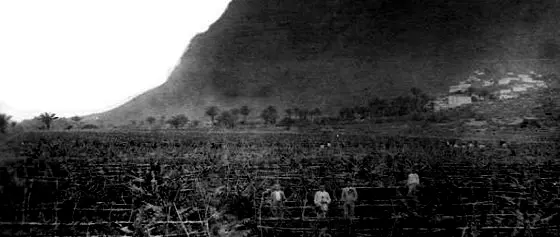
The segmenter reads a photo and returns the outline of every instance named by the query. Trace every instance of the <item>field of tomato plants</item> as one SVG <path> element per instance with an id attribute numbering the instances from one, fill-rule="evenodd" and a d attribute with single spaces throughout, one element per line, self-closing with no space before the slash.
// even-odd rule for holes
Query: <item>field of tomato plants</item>
<path id="1" fill-rule="evenodd" d="M 7 236 L 293 236 L 558 236 L 560 232 L 560 161 L 560 144 L 553 140 L 530 143 L 513 143 L 503 146 L 497 141 L 464 141 L 477 146 L 453 147 L 447 143 L 462 142 L 436 138 L 359 135 L 325 133 L 309 134 L 235 134 L 119 132 L 35 132 L 19 134 L 6 144 L 10 152 L 22 158 L 3 162 L 0 168 L 0 235 Z M 348 178 L 353 181 L 359 195 L 355 218 L 343 219 L 340 193 Z M 277 182 L 281 185 L 288 199 L 283 218 L 275 218 L 271 214 L 267 191 Z M 312 197 L 320 185 L 324 185 L 333 199 L 327 218 L 317 219 Z M 408 196 L 404 181 L 410 168 L 416 170 L 420 177 L 421 187 L 416 195 Z"/>

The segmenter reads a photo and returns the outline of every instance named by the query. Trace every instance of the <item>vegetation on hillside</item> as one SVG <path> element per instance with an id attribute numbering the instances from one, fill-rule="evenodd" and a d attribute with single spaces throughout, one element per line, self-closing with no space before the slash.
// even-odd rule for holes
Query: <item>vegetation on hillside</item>
<path id="1" fill-rule="evenodd" d="M 169 124 L 174 128 L 176 129 L 181 128 L 186 125 L 189 121 L 189 120 L 185 115 L 181 114 L 180 115 L 176 115 L 174 116 L 166 122 Z"/>
<path id="2" fill-rule="evenodd" d="M 1 115 L 0 113 L 0 133 L 6 133 L 6 130 L 10 124 L 10 122 L 11 116 L 2 113 Z"/>

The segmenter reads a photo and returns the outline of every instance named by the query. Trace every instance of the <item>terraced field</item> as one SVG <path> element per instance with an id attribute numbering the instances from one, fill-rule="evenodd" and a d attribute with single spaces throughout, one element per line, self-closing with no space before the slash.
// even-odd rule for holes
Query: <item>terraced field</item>
<path id="1" fill-rule="evenodd" d="M 447 146 L 445 140 L 434 138 L 377 137 L 360 135 L 306 134 L 188 134 L 124 133 L 51 133 L 24 133 L 8 142 L 9 149 L 23 158 L 6 164 L 0 168 L 1 201 L 0 214 L 0 234 L 6 236 L 108 236 L 318 236 L 321 231 L 336 236 L 559 236 L 560 186 L 555 184 L 560 181 L 559 144 L 554 141 L 512 144 L 506 149 L 491 141 L 485 141 L 485 148 L 471 148 L 459 149 Z M 346 177 L 354 181 L 359 194 L 355 218 L 343 219 L 339 199 Z M 285 215 L 282 219 L 272 217 L 266 198 L 268 189 L 277 181 L 281 184 L 288 198 Z M 326 219 L 317 219 L 313 205 L 313 194 L 322 183 L 334 199 Z M 407 168 L 417 169 L 422 184 L 417 196 L 408 197 L 404 182 Z M 328 142 L 333 146 L 320 148 Z"/>

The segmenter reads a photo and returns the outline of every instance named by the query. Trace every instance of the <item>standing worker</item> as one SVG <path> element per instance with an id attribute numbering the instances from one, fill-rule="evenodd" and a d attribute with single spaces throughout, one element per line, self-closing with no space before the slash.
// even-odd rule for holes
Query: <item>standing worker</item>
<path id="1" fill-rule="evenodd" d="M 356 190 L 353 186 L 350 180 L 347 180 L 347 185 L 346 187 L 342 189 L 342 192 L 341 201 L 343 201 L 344 218 L 350 218 L 354 217 L 355 202 L 356 202 L 358 198 L 358 194 Z"/>
<path id="2" fill-rule="evenodd" d="M 408 191 L 408 196 L 414 195 L 416 193 L 417 187 L 420 183 L 418 174 L 412 170 L 408 170 L 410 171 L 408 177 L 407 181 Z"/>
<path id="3" fill-rule="evenodd" d="M 325 186 L 321 184 L 319 191 L 315 192 L 314 202 L 317 207 L 318 211 L 317 216 L 319 218 L 325 218 L 328 211 L 328 206 L 331 202 L 331 199 L 329 193 L 325 190 Z"/>
<path id="4" fill-rule="evenodd" d="M 273 185 L 273 190 L 270 197 L 271 199 L 271 210 L 274 217 L 276 217 L 283 218 L 284 212 L 284 203 L 286 199 L 284 192 L 281 190 L 281 186 L 278 184 Z"/>

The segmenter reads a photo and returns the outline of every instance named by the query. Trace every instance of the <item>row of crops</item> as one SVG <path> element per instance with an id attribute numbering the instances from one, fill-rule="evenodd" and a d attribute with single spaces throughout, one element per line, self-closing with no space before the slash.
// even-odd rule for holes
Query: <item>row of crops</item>
<path id="1" fill-rule="evenodd" d="M 432 138 L 417 138 L 321 134 L 196 134 L 39 132 L 22 134 L 9 142 L 9 149 L 25 158 L 0 167 L 1 202 L 0 217 L 1 235 L 35 235 L 80 236 L 89 235 L 164 236 L 243 236 L 295 236 L 315 236 L 322 233 L 334 236 L 503 236 L 550 236 L 558 234 L 560 202 L 559 193 L 560 163 L 555 158 L 560 156 L 558 143 L 552 142 L 510 144 L 506 147 L 500 146 L 498 141 L 484 141 L 484 148 L 457 149 L 447 145 L 448 140 Z M 355 219 L 343 219 L 339 196 L 346 179 L 353 179 L 359 194 Z M 288 198 L 283 218 L 272 218 L 265 191 L 277 182 L 281 184 Z M 324 185 L 334 199 L 326 219 L 317 219 L 312 199 L 319 185 Z M 403 181 L 409 168 L 417 169 L 422 185 L 417 196 L 407 197 Z M 331 147 L 320 146 L 331 142 Z"/>

